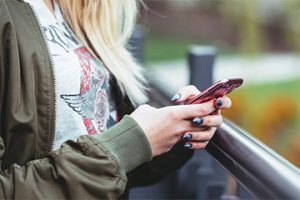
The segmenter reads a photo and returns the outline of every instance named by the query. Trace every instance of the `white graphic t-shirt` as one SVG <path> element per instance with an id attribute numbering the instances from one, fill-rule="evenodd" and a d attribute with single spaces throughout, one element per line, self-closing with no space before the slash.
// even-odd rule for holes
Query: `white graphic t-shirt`
<path id="1" fill-rule="evenodd" d="M 82 45 L 64 19 L 57 4 L 54 5 L 55 9 L 55 17 L 49 10 L 42 0 L 24 0 L 32 6 L 38 16 L 43 34 L 50 51 L 54 67 L 55 78 L 56 102 L 56 129 L 54 145 L 54 149 L 59 148 L 61 144 L 67 140 L 76 140 L 80 135 L 87 134 L 99 134 L 116 123 L 116 114 L 115 105 L 110 96 L 109 79 L 110 75 L 101 62 L 93 57 L 93 55 Z"/>

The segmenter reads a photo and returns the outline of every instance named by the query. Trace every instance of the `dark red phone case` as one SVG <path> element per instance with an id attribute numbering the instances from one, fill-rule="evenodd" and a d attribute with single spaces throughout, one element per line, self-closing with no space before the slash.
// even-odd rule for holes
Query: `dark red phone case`
<path id="1" fill-rule="evenodd" d="M 191 100 L 187 103 L 185 104 L 199 104 L 204 102 L 209 101 L 213 99 L 218 98 L 230 93 L 231 92 L 236 88 L 241 86 L 243 82 L 243 79 L 239 78 L 235 78 L 231 79 L 224 79 L 216 83 Z"/>

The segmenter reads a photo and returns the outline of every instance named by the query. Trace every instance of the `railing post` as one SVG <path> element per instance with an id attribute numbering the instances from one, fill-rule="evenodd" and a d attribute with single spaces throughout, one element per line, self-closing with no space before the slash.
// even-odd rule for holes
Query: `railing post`
<path id="1" fill-rule="evenodd" d="M 128 42 L 129 46 L 128 47 L 133 56 L 140 64 L 144 64 L 144 50 L 146 35 L 145 27 L 142 25 L 136 25 L 132 35 Z"/>
<path id="2" fill-rule="evenodd" d="M 214 47 L 210 46 L 199 46 L 193 45 L 189 47 L 188 54 L 188 61 L 190 73 L 190 83 L 196 86 L 201 90 L 203 91 L 205 89 L 213 83 L 213 67 L 216 54 L 216 50 Z"/>

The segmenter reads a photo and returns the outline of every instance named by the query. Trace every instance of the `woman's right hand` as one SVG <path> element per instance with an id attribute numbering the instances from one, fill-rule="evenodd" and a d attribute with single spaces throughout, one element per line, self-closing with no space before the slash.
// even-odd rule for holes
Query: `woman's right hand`
<path id="1" fill-rule="evenodd" d="M 195 132 L 199 132 L 202 127 L 196 127 L 191 123 L 191 119 L 198 117 L 203 117 L 209 115 L 217 110 L 215 106 L 215 100 L 212 100 L 201 104 L 187 105 L 182 105 L 170 106 L 157 109 L 148 105 L 143 105 L 137 108 L 131 115 L 132 118 L 136 120 L 145 133 L 151 147 L 153 157 L 154 157 L 167 152 L 180 140 L 185 133 Z M 225 98 L 221 98 L 225 102 L 229 100 L 226 96 Z M 226 108 L 226 102 L 222 108 Z M 218 122 L 217 126 L 221 124 Z M 206 124 L 209 126 L 211 124 Z M 210 126 L 214 126 L 213 124 Z"/>

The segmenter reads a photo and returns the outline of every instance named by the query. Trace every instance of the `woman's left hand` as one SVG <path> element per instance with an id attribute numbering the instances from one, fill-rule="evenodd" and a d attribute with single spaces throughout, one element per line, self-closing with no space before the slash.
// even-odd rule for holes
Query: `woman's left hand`
<path id="1" fill-rule="evenodd" d="M 199 117 L 192 119 L 191 123 L 194 125 L 195 129 L 189 132 L 184 133 L 182 139 L 186 141 L 185 148 L 196 150 L 205 148 L 213 136 L 217 128 L 222 124 L 223 120 L 221 113 L 221 109 L 229 109 L 231 106 L 231 100 L 227 97 L 222 97 L 215 100 L 215 104 L 216 110 L 209 115 L 203 117 Z M 172 99 L 173 102 L 179 103 L 184 103 L 193 98 L 197 95 L 201 93 L 195 86 L 192 85 L 181 88 L 178 92 Z"/>

